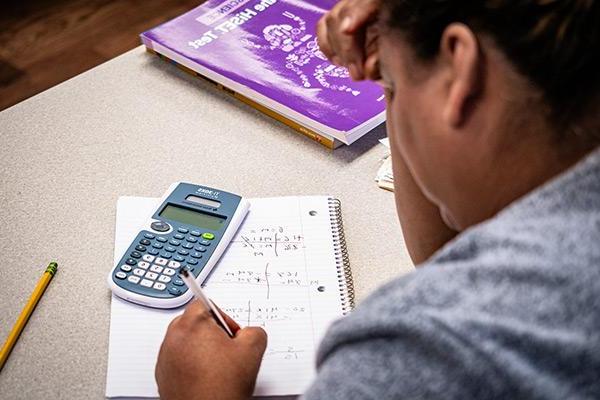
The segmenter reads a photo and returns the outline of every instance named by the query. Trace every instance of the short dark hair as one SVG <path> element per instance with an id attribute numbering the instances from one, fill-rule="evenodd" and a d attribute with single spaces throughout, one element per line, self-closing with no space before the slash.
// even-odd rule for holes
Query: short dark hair
<path id="1" fill-rule="evenodd" d="M 564 127 L 577 122 L 598 99 L 600 84 L 600 1 L 589 0 L 388 0 L 382 2 L 386 26 L 400 30 L 420 59 L 430 60 L 438 53 L 442 33 L 447 26 L 454 22 L 464 23 L 474 31 L 488 34 L 521 74 L 541 90 L 554 119 Z"/>

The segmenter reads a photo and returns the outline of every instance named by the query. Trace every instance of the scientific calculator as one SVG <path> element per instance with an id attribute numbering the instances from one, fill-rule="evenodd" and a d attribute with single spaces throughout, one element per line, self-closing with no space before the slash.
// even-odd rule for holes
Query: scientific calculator
<path id="1" fill-rule="evenodd" d="M 198 283 L 202 284 L 213 268 L 240 226 L 249 209 L 249 203 L 240 196 L 212 188 L 188 183 L 178 182 L 171 185 L 160 201 L 160 205 L 147 220 L 108 277 L 109 286 L 114 294 L 128 301 L 155 308 L 176 308 L 188 302 L 193 296 L 179 276 L 179 272 L 183 267 L 193 274 Z"/>

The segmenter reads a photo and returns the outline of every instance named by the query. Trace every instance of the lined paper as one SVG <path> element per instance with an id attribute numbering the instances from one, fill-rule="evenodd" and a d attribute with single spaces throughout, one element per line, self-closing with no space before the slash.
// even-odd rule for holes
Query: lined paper
<path id="1" fill-rule="evenodd" d="M 220 261 L 204 285 L 207 295 L 242 326 L 262 326 L 268 333 L 268 344 L 257 380 L 254 396 L 279 396 L 300 394 L 307 388 L 314 376 L 315 353 L 319 342 L 331 322 L 343 314 L 329 211 L 329 199 L 324 196 L 301 196 L 272 198 L 250 199 L 251 206 L 249 214 Z M 169 322 L 182 312 L 182 308 L 174 310 L 158 310 L 132 304 L 113 296 L 112 301 L 106 397 L 158 397 L 154 374 L 154 369 L 159 348 Z M 134 197 L 121 197 L 118 202 L 115 242 L 115 263 L 139 230 L 146 218 L 158 205 L 158 199 Z"/>

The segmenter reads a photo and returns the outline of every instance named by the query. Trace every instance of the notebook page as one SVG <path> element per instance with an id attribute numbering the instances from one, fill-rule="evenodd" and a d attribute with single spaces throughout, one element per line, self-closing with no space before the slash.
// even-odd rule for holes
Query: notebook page
<path id="1" fill-rule="evenodd" d="M 342 313 L 330 220 L 328 199 L 324 197 L 285 197 L 281 198 L 251 199 L 251 211 L 219 263 L 205 284 L 206 294 L 242 326 L 251 325 L 261 326 L 268 332 L 269 340 L 258 377 L 255 396 L 276 396 L 302 393 L 314 377 L 314 359 L 318 344 L 330 323 Z M 183 310 L 156 310 L 134 305 L 113 297 L 112 307 L 106 396 L 111 397 L 157 397 L 153 366 L 168 323 Z M 147 215 L 158 205 L 154 199 L 123 197 L 118 201 L 115 258 L 124 250 Z"/>

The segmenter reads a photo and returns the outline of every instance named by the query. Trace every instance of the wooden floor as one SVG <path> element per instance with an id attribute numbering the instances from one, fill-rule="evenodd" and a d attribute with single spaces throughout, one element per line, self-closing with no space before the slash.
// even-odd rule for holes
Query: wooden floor
<path id="1" fill-rule="evenodd" d="M 140 33 L 197 6 L 203 0 L 28 0 L 4 0 L 0 14 L 0 111 L 110 59 L 138 45 Z"/>

